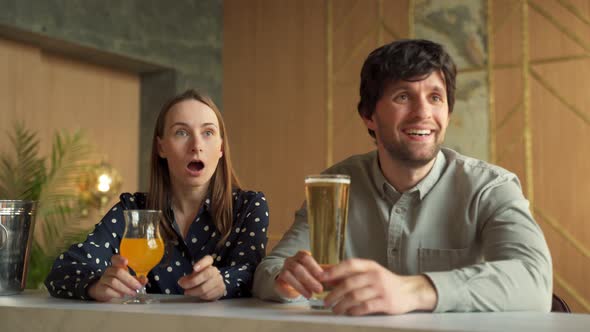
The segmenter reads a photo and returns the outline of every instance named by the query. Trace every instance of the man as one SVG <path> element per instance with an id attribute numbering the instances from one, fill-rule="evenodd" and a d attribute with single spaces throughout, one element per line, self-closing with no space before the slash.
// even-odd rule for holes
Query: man
<path id="1" fill-rule="evenodd" d="M 261 298 L 286 301 L 320 292 L 326 284 L 334 285 L 324 302 L 337 314 L 362 315 L 376 313 L 399 314 L 417 310 L 440 312 L 451 311 L 498 311 L 523 310 L 550 311 L 552 289 L 552 265 L 549 251 L 542 233 L 532 216 L 516 175 L 496 166 L 461 155 L 451 149 L 441 148 L 454 104 L 456 66 L 441 45 L 425 40 L 401 40 L 378 48 L 369 55 L 362 68 L 358 112 L 377 145 L 377 151 L 351 157 L 329 168 L 325 173 L 350 175 L 351 179 L 345 261 L 324 271 L 305 249 L 309 248 L 308 229 L 305 206 L 297 212 L 295 222 L 270 255 L 263 260 L 255 274 L 253 293 Z"/>

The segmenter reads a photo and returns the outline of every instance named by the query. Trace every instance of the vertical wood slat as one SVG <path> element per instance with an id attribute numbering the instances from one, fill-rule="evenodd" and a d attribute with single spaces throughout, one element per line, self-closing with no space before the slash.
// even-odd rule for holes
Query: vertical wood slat
<path id="1" fill-rule="evenodd" d="M 325 168 L 327 158 L 326 139 L 326 49 L 325 31 L 326 3 L 317 1 L 292 1 L 280 2 L 268 0 L 250 1 L 229 0 L 224 2 L 224 42 L 223 61 L 224 71 L 223 114 L 228 127 L 234 165 L 246 189 L 262 190 L 267 196 L 270 209 L 270 249 L 292 223 L 295 210 L 300 206 L 304 198 L 304 178 L 306 174 L 318 173 Z"/>
<path id="2" fill-rule="evenodd" d="M 139 124 L 139 77 L 134 74 L 86 63 L 43 51 L 36 47 L 0 39 L 0 70 L 3 74 L 0 79 L 0 150 L 5 151 L 12 149 L 6 135 L 12 128 L 14 121 L 22 121 L 28 129 L 37 132 L 40 140 L 40 154 L 46 156 L 50 151 L 54 134 L 59 130 L 66 130 L 71 133 L 80 128 L 84 132 L 100 157 L 108 161 L 121 173 L 123 180 L 122 190 L 134 192 L 138 190 Z M 95 224 L 101 213 L 83 222 L 90 226 Z"/>

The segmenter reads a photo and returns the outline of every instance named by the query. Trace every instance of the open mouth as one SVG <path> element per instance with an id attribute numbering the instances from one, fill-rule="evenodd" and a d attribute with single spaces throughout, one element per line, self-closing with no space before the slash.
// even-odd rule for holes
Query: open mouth
<path id="1" fill-rule="evenodd" d="M 204 163 L 201 161 L 192 161 L 188 164 L 187 168 L 192 171 L 201 171 L 204 167 Z"/>

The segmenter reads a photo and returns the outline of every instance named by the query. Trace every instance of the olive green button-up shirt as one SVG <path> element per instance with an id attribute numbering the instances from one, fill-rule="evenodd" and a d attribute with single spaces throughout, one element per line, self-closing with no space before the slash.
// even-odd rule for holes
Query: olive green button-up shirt
<path id="1" fill-rule="evenodd" d="M 552 261 L 542 231 L 531 215 L 528 202 L 524 197 L 517 176 L 502 168 L 460 154 L 444 147 L 439 153 L 429 174 L 413 188 L 400 194 L 387 181 L 381 172 L 376 151 L 348 158 L 325 171 L 330 174 L 349 174 L 351 179 L 345 258 L 364 258 L 373 260 L 395 273 L 402 275 L 425 274 L 432 282 L 439 296 L 434 312 L 457 311 L 505 311 L 524 310 L 549 311 L 551 306 L 552 284 Z M 273 285 L 285 258 L 293 255 L 299 250 L 309 250 L 309 239 L 305 205 L 296 214 L 294 223 L 274 249 L 260 264 L 255 272 L 253 293 L 260 298 L 287 301 L 274 291 Z"/>

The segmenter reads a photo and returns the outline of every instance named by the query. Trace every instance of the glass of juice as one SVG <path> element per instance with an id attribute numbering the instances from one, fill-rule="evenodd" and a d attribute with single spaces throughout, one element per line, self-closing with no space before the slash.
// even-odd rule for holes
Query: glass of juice
<path id="1" fill-rule="evenodd" d="M 164 253 L 164 243 L 160 235 L 159 226 L 162 216 L 162 212 L 158 210 L 124 210 L 125 226 L 125 231 L 120 246 L 119 254 L 128 260 L 128 265 L 135 273 L 138 279 L 142 277 L 147 278 L 148 272 L 161 261 Z M 147 295 L 144 285 L 135 296 L 123 302 L 126 304 L 142 304 L 157 303 L 157 300 Z"/>

